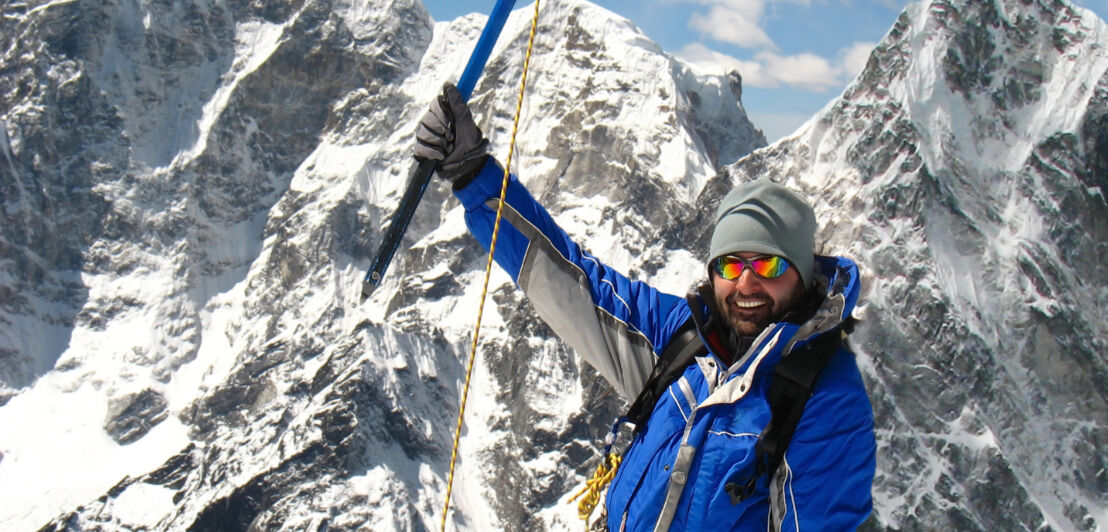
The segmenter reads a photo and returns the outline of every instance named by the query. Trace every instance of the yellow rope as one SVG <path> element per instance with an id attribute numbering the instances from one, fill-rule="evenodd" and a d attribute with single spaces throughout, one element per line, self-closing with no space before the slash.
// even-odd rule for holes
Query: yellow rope
<path id="1" fill-rule="evenodd" d="M 522 106 L 529 63 L 538 21 L 539 7 L 539 0 L 534 3 L 535 8 L 525 58 L 507 160 L 504 169 L 504 173 L 486 267 L 483 286 L 469 358 L 467 365 L 465 381 L 461 398 L 451 457 L 446 494 L 442 514 L 441 531 L 445 531 L 447 520 L 460 438 L 467 398 L 476 355 L 484 306 L 491 274 L 498 233 L 502 217 L 516 137 Z"/>
<path id="2" fill-rule="evenodd" d="M 587 521 L 598 504 L 602 492 L 608 485 L 614 477 L 622 459 L 621 455 L 609 454 L 598 466 L 592 477 L 586 481 L 586 486 L 568 500 L 571 503 L 587 492 L 588 493 L 578 504 L 578 515 L 580 519 Z"/>

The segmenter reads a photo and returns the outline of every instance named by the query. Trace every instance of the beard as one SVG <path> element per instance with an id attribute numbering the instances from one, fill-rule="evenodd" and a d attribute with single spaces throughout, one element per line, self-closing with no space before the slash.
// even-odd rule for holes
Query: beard
<path id="1" fill-rule="evenodd" d="M 791 292 L 776 300 L 767 292 L 744 293 L 732 292 L 724 296 L 717 294 L 715 302 L 718 310 L 728 328 L 738 337 L 751 337 L 759 335 L 769 324 L 780 321 L 789 311 L 798 306 L 803 299 L 805 291 L 803 285 L 798 279 L 797 284 Z M 760 301 L 760 305 L 748 308 L 739 306 L 740 301 L 748 303 Z"/>
<path id="2" fill-rule="evenodd" d="M 717 303 L 726 324 L 738 337 L 749 336 L 756 336 L 770 324 L 776 321 L 784 313 L 777 310 L 777 303 L 767 294 L 745 295 L 732 294 Z M 749 309 L 739 308 L 735 302 L 740 299 L 744 300 L 759 299 L 764 302 L 761 306 Z"/>

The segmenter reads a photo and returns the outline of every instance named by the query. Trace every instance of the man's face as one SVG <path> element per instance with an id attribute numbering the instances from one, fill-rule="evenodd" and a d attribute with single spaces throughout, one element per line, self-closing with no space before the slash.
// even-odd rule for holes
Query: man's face
<path id="1" fill-rule="evenodd" d="M 803 297 L 803 287 L 796 269 L 790 265 L 784 274 L 772 279 L 767 279 L 757 276 L 749 265 L 744 267 L 739 277 L 729 280 L 723 278 L 712 268 L 713 283 L 716 303 L 728 325 L 740 336 L 757 336 L 768 324 L 778 321 L 785 313 L 793 308 Z M 757 253 L 738 253 L 733 255 L 746 259 L 750 259 L 764 255 Z"/>

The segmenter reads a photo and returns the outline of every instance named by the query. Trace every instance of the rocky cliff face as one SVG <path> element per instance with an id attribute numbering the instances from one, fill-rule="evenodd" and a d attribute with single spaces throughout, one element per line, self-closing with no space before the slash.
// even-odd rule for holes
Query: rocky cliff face
<path id="1" fill-rule="evenodd" d="M 414 125 L 444 80 L 456 78 L 484 22 L 478 16 L 435 24 L 418 1 L 321 1 L 264 5 L 256 3 L 65 2 L 8 4 L 2 22 L 0 184 L 0 404 L 0 527 L 7 529 L 382 529 L 424 529 L 438 526 L 460 388 L 484 257 L 460 226 L 460 210 L 442 185 L 430 189 L 383 287 L 365 305 L 358 302 L 360 281 L 408 177 Z M 699 212 L 698 197 L 719 169 L 766 143 L 740 107 L 738 78 L 700 77 L 661 51 L 626 21 L 585 2 L 545 2 L 516 163 L 529 185 L 589 247 L 605 250 L 614 264 L 680 291 L 699 262 L 683 248 L 680 221 Z M 450 518 L 463 528 L 565 528 L 574 520 L 572 507 L 557 503 L 594 466 L 595 445 L 623 403 L 544 328 L 502 273 L 494 278 Z M 471 101 L 497 155 L 504 159 L 530 11 L 514 14 Z"/>
<path id="2" fill-rule="evenodd" d="M 959 2 L 935 1 L 909 6 L 871 56 L 866 69 L 838 100 L 791 137 L 727 169 L 736 180 L 771 172 L 817 199 L 825 247 L 857 257 L 865 271 L 865 311 L 852 343 L 865 363 L 879 429 L 876 529 L 921 530 L 1098 530 L 1106 524 L 1105 426 L 1108 421 L 1108 367 L 1103 356 L 1108 325 L 1106 202 L 1108 59 L 1105 22 L 1062 1 Z"/>

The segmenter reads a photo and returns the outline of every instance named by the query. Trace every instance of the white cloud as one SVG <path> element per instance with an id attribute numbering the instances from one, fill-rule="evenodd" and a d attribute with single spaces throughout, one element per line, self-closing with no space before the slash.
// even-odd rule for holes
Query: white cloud
<path id="1" fill-rule="evenodd" d="M 703 71 L 713 74 L 723 74 L 734 70 L 739 72 L 742 76 L 744 85 L 763 87 L 778 86 L 762 74 L 762 64 L 755 61 L 744 61 L 711 49 L 700 43 L 690 43 L 674 54 L 684 61 Z"/>
<path id="2" fill-rule="evenodd" d="M 687 23 L 689 28 L 700 33 L 704 37 L 720 42 L 736 45 L 743 48 L 776 50 L 777 46 L 762 27 L 767 4 L 774 2 L 787 2 L 808 6 L 812 0 L 672 0 L 678 2 L 699 4 L 705 6 L 706 10 L 693 11 Z"/>
<path id="3" fill-rule="evenodd" d="M 848 83 L 863 69 L 874 43 L 858 42 L 840 51 L 835 62 L 812 53 L 804 53 L 792 55 L 781 55 L 774 52 L 765 51 L 755 54 L 752 60 L 742 60 L 711 49 L 700 43 L 691 43 L 674 54 L 703 71 L 718 74 L 736 70 L 742 77 L 744 86 L 771 88 L 787 86 L 810 92 L 823 93 Z"/>
<path id="4" fill-rule="evenodd" d="M 877 43 L 869 42 L 857 42 L 840 52 L 843 71 L 845 77 L 852 79 L 861 73 L 868 61 L 870 55 Z"/>
<path id="5" fill-rule="evenodd" d="M 675 54 L 702 70 L 718 73 L 736 70 L 742 75 L 744 85 L 770 88 L 787 86 L 810 92 L 823 93 L 846 84 L 862 71 L 875 44 L 871 42 L 857 42 L 841 50 L 834 56 L 826 57 L 809 52 L 781 56 L 777 46 L 763 28 L 766 6 L 771 2 L 789 2 L 807 5 L 812 0 L 672 0 L 703 6 L 690 15 L 687 26 L 700 34 L 702 41 L 710 40 L 755 50 L 752 58 L 744 60 L 713 50 L 701 43 L 691 43 Z M 876 2 L 900 2 L 904 0 L 869 0 Z"/>
<path id="6" fill-rule="evenodd" d="M 698 11 L 693 13 L 688 22 L 689 28 L 717 41 L 733 44 L 745 48 L 775 48 L 774 43 L 761 27 L 761 19 L 764 13 L 766 0 L 699 0 L 703 4 L 707 4 L 708 12 Z"/>
<path id="7" fill-rule="evenodd" d="M 814 54 L 808 53 L 786 56 L 782 56 L 772 52 L 761 52 L 754 57 L 762 65 L 766 76 L 773 80 L 782 84 L 813 92 L 825 92 L 829 89 L 840 85 L 839 74 L 840 70 L 834 66 L 827 60 Z"/>

